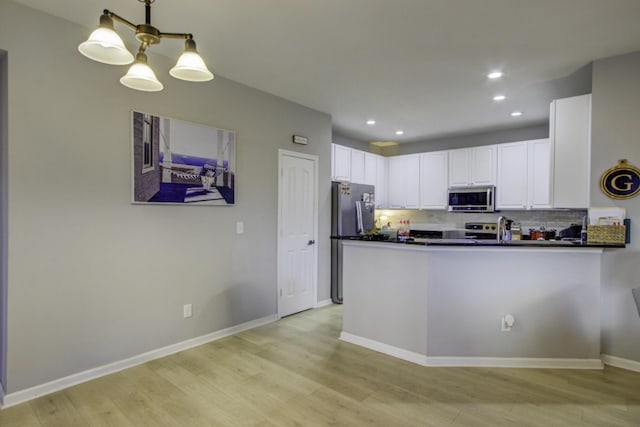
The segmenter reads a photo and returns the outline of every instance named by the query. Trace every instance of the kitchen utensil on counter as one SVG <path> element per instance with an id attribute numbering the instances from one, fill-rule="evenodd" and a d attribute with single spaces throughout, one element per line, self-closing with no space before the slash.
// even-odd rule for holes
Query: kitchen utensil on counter
<path id="1" fill-rule="evenodd" d="M 557 236 L 556 239 L 571 238 L 580 238 L 580 234 L 582 229 L 582 225 L 575 224 L 571 224 L 570 226 L 559 231 Z"/>
<path id="2" fill-rule="evenodd" d="M 518 222 L 513 222 L 511 225 L 511 240 L 521 240 L 522 238 L 522 228 L 520 223 Z"/>
<path id="3" fill-rule="evenodd" d="M 543 225 L 538 229 L 530 228 L 530 240 L 550 240 L 555 238 L 556 233 L 556 229 L 551 229 L 547 230 Z"/>

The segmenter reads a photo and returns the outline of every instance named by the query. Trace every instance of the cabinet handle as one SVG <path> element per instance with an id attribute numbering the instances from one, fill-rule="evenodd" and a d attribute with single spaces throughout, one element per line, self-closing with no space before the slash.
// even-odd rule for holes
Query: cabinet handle
<path id="1" fill-rule="evenodd" d="M 308 243 L 308 245 L 312 245 L 315 244 L 315 240 L 309 240 Z"/>

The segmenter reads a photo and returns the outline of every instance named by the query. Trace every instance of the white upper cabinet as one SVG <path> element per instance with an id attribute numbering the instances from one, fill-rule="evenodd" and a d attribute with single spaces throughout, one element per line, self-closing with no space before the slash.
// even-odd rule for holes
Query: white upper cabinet
<path id="1" fill-rule="evenodd" d="M 525 141 L 497 145 L 497 152 L 496 209 L 533 209 L 550 207 L 550 144 L 548 138 L 539 140 Z"/>
<path id="2" fill-rule="evenodd" d="M 549 139 L 528 141 L 528 206 L 533 209 L 551 208 L 551 144 Z"/>
<path id="3" fill-rule="evenodd" d="M 447 209 L 448 203 L 447 197 L 448 179 L 448 151 L 439 151 L 420 154 L 420 209 Z"/>
<path id="4" fill-rule="evenodd" d="M 550 133 L 553 167 L 552 191 L 553 207 L 560 208 L 589 208 L 589 200 L 591 125 L 591 94 L 579 96 L 552 101 L 550 111 Z"/>
<path id="5" fill-rule="evenodd" d="M 475 147 L 472 150 L 472 162 L 471 167 L 472 175 L 472 185 L 494 185 L 496 181 L 496 169 L 497 149 L 497 145 L 491 145 L 487 146 Z"/>
<path id="6" fill-rule="evenodd" d="M 494 185 L 496 181 L 497 145 L 484 146 L 451 150 L 449 152 L 449 181 L 448 185 L 452 187 L 458 186 L 481 185 Z"/>
<path id="7" fill-rule="evenodd" d="M 528 197 L 528 145 L 526 141 L 498 145 L 497 152 L 497 173 L 496 196 L 496 209 L 527 209 Z"/>
<path id="8" fill-rule="evenodd" d="M 419 205 L 420 177 L 419 173 L 420 167 L 420 160 L 419 155 L 409 155 L 390 157 L 388 160 L 388 188 L 389 208 L 417 209 Z"/>
<path id="9" fill-rule="evenodd" d="M 388 183 L 387 164 L 387 160 L 384 156 L 375 155 L 376 163 L 375 198 L 375 202 L 376 208 L 386 208 L 388 205 Z"/>
<path id="10" fill-rule="evenodd" d="M 449 150 L 449 186 L 462 186 L 469 185 L 471 178 L 470 163 L 471 165 L 471 149 L 467 148 L 463 149 Z"/>
<path id="11" fill-rule="evenodd" d="M 351 181 L 351 149 L 337 144 L 332 144 L 332 179 L 336 181 Z"/>
<path id="12" fill-rule="evenodd" d="M 382 156 L 335 144 L 332 144 L 332 180 L 374 185 L 375 191 L 376 208 L 382 208 L 387 207 L 388 196 L 387 185 L 388 178 L 387 175 L 386 158 Z"/>
<path id="13" fill-rule="evenodd" d="M 377 155 L 370 153 L 365 153 L 364 158 L 364 181 L 363 183 L 376 186 L 376 180 L 378 172 L 377 169 Z"/>
<path id="14" fill-rule="evenodd" d="M 365 152 L 355 149 L 351 149 L 351 183 L 365 184 Z"/>

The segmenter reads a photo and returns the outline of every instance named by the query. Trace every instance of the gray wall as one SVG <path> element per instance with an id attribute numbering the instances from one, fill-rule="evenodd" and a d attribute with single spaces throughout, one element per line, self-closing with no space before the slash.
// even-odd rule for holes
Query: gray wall
<path id="1" fill-rule="evenodd" d="M 386 156 L 400 155 L 445 150 L 452 149 L 512 142 L 546 138 L 549 138 L 549 127 L 548 122 L 535 125 L 517 128 L 498 130 L 488 132 L 442 138 L 410 143 L 404 143 L 382 148 L 369 146 L 369 143 L 352 138 L 339 133 L 334 128 L 333 135 L 333 142 L 337 144 Z"/>
<path id="2" fill-rule="evenodd" d="M 518 128 L 492 131 L 488 132 L 457 136 L 399 145 L 396 154 L 400 155 L 452 149 L 495 144 L 546 138 L 550 137 L 549 136 L 548 122 L 536 125 Z"/>
<path id="3" fill-rule="evenodd" d="M 0 260 L 0 387 L 6 391 L 6 339 L 7 290 L 7 177 L 8 132 L 7 79 L 7 58 L 6 51 L 0 51 L 0 237 Z"/>
<path id="4" fill-rule="evenodd" d="M 8 178 L 8 301 L 7 392 L 13 392 L 262 317 L 276 314 L 277 165 L 279 147 L 319 156 L 319 300 L 329 299 L 330 169 L 331 117 L 218 76 L 210 83 L 189 83 L 173 79 L 167 74 L 174 61 L 149 51 L 149 61 L 166 88 L 160 93 L 142 93 L 125 88 L 117 82 L 127 69 L 92 62 L 77 53 L 77 45 L 91 30 L 8 1 L 0 2 L 0 48 L 8 52 L 9 163 Z M 131 205 L 131 111 L 135 110 L 237 131 L 237 199 L 234 207 Z M 309 146 L 291 144 L 292 134 L 309 136 Z M 193 302 L 194 318 L 182 319 L 182 305 Z M 235 235 L 235 221 L 244 221 L 245 234 Z"/>
<path id="5" fill-rule="evenodd" d="M 333 129 L 332 142 L 336 144 L 364 151 L 370 152 L 369 142 L 358 140 L 342 134 Z"/>
<path id="6" fill-rule="evenodd" d="M 640 362 L 640 319 L 632 298 L 631 289 L 640 285 L 640 196 L 627 200 L 614 200 L 607 197 L 600 191 L 599 182 L 601 174 L 609 168 L 615 166 L 619 159 L 628 159 L 631 164 L 640 167 L 640 121 L 637 116 L 640 111 L 640 51 L 632 54 L 600 60 L 594 63 L 592 109 L 592 153 L 591 202 L 592 206 L 616 206 L 626 208 L 627 216 L 632 221 L 631 234 L 631 243 L 626 249 L 606 252 L 603 263 L 602 316 L 603 323 L 602 340 L 602 353 Z"/>

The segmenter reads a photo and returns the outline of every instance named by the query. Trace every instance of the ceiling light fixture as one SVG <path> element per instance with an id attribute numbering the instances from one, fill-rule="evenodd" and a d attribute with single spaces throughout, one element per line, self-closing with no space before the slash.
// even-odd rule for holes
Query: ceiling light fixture
<path id="1" fill-rule="evenodd" d="M 503 76 L 503 73 L 500 71 L 494 71 L 487 75 L 488 78 L 493 80 L 496 79 L 497 79 Z"/>
<path id="2" fill-rule="evenodd" d="M 372 126 L 376 124 L 376 121 L 372 119 L 370 119 L 366 121 L 366 124 L 370 126 Z"/>
<path id="3" fill-rule="evenodd" d="M 497 95 L 493 97 L 493 100 L 496 101 L 502 101 L 506 99 L 506 96 L 504 95 Z"/>
<path id="4" fill-rule="evenodd" d="M 398 130 L 394 133 L 399 136 L 401 135 L 404 135 L 404 131 L 402 130 Z"/>
<path id="5" fill-rule="evenodd" d="M 515 111 L 511 113 L 511 116 L 514 117 L 519 117 L 523 115 L 523 112 L 519 111 Z"/>
<path id="6" fill-rule="evenodd" d="M 133 63 L 127 74 L 120 79 L 121 84 L 133 89 L 152 92 L 162 90 L 163 86 L 147 63 L 146 49 L 151 45 L 159 44 L 162 38 L 185 39 L 185 49 L 175 65 L 169 72 L 171 76 L 182 80 L 199 82 L 212 80 L 214 77 L 196 50 L 196 45 L 192 34 L 186 33 L 163 33 L 151 25 L 151 5 L 156 0 L 137 0 L 145 5 L 145 23 L 136 25 L 105 8 L 101 16 L 99 28 L 92 32 L 88 39 L 79 45 L 78 49 L 84 56 L 99 62 L 112 65 L 125 65 Z M 140 46 L 134 60 L 134 56 L 129 52 L 120 36 L 114 30 L 114 20 L 123 24 L 135 32 L 135 36 L 140 43 Z"/>

